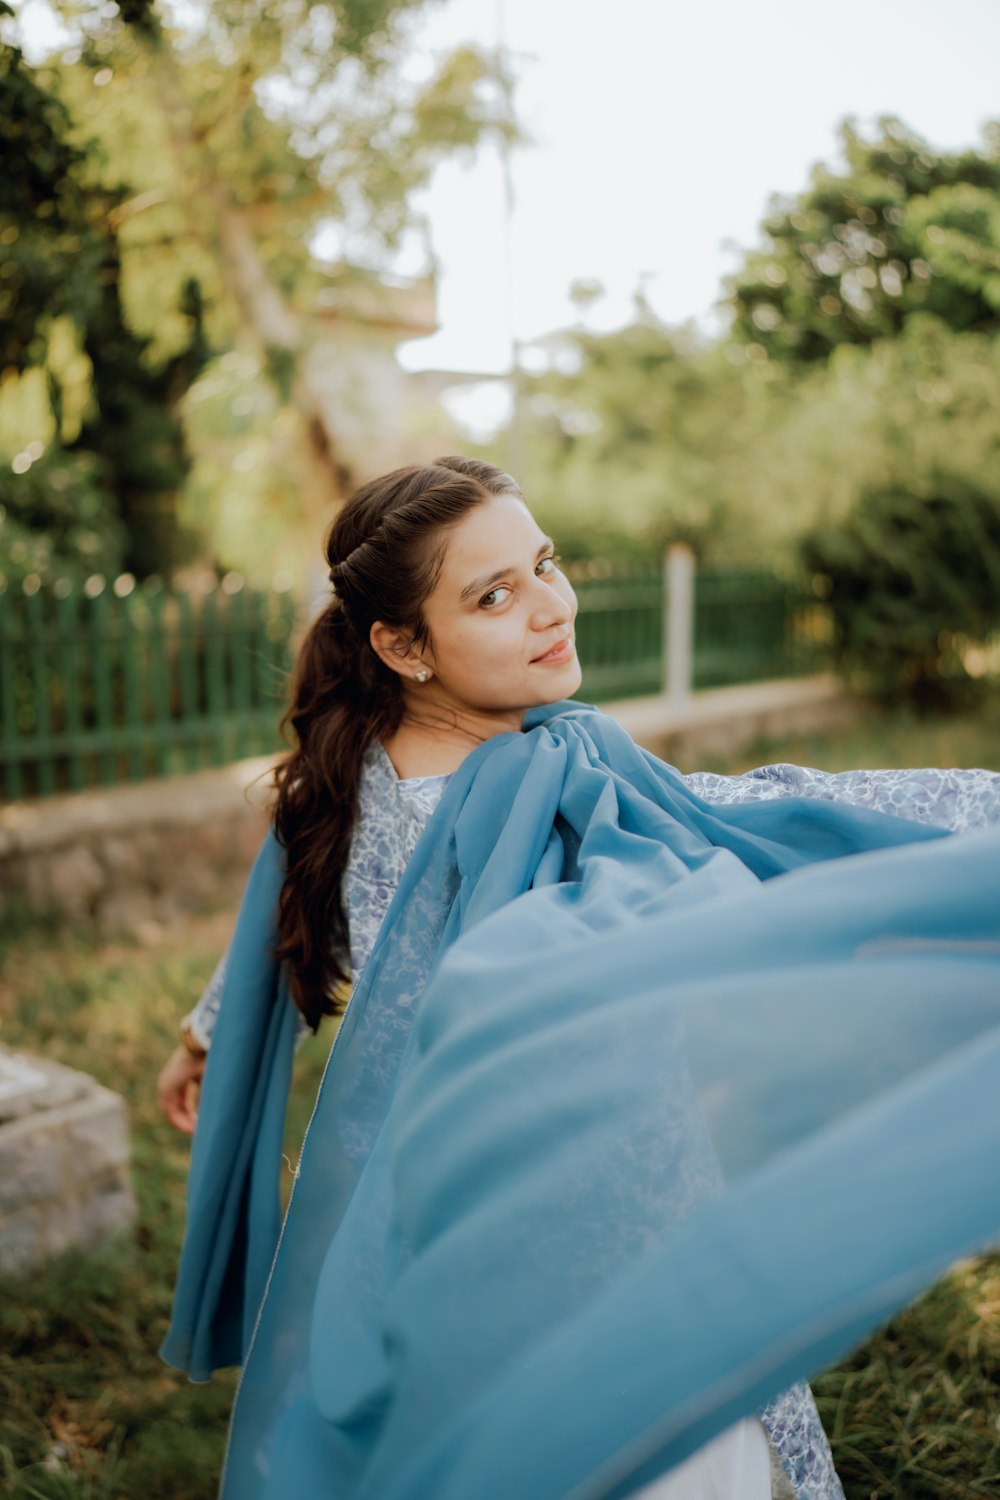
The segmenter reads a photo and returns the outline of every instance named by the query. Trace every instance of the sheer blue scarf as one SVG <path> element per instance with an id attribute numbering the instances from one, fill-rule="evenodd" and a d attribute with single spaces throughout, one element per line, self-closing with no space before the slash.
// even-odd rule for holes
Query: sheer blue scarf
<path id="1" fill-rule="evenodd" d="M 992 1190 L 1000 1139 L 1000 833 L 955 835 L 841 804 L 792 798 L 712 809 L 603 714 L 565 704 L 533 713 L 524 732 L 487 742 L 456 773 L 405 874 L 328 1061 L 279 1245 L 277 1178 L 296 1017 L 271 954 L 282 851 L 268 836 L 251 874 L 234 939 L 191 1160 L 188 1225 L 165 1359 L 202 1379 L 217 1365 L 245 1361 L 222 1489 L 228 1500 L 283 1500 L 288 1494 L 344 1500 L 613 1500 L 679 1462 L 720 1430 L 840 1355 L 959 1256 L 983 1247 L 1000 1234 L 1000 1200 Z"/>

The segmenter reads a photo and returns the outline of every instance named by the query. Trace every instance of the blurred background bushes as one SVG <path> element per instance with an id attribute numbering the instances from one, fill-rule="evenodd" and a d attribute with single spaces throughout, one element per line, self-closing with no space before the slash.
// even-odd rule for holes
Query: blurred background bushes
<path id="1" fill-rule="evenodd" d="M 841 129 L 845 171 L 816 166 L 809 187 L 794 199 L 774 199 L 762 225 L 762 241 L 725 288 L 729 330 L 717 338 L 660 324 L 639 292 L 631 326 L 602 335 L 574 328 L 547 341 L 546 368 L 525 378 L 519 436 L 527 492 L 566 552 L 588 556 L 608 549 L 638 557 L 675 539 L 687 540 L 709 564 L 759 564 L 806 583 L 833 606 L 837 661 L 861 689 L 920 708 L 967 698 L 995 667 L 991 641 L 1000 626 L 997 546 L 1000 481 L 1000 125 L 988 126 L 982 152 L 938 153 L 893 118 L 885 118 L 869 140 L 848 120 Z M 579 287 L 581 306 L 600 296 L 599 286 Z"/>
<path id="2" fill-rule="evenodd" d="M 833 611 L 835 656 L 839 666 L 888 701 L 909 701 L 922 710 L 966 706 L 976 697 L 994 663 L 985 644 L 1000 631 L 1000 496 L 954 474 L 931 475 L 919 492 L 899 487 L 863 492 L 841 526 L 815 530 L 803 539 L 803 558 L 815 571 L 816 591 L 830 599 Z"/>

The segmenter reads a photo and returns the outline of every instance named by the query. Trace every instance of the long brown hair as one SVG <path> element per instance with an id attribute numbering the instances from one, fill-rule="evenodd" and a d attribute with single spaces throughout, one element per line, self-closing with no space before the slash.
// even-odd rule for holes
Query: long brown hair
<path id="1" fill-rule="evenodd" d="M 511 476 L 487 463 L 448 455 L 429 465 L 400 468 L 361 487 L 347 502 L 329 528 L 324 546 L 335 594 L 305 635 L 291 679 L 291 701 L 281 725 L 294 746 L 275 769 L 274 829 L 286 852 L 286 873 L 279 901 L 277 958 L 289 961 L 293 997 L 314 1031 L 323 1015 L 342 1008 L 335 994 L 351 976 L 349 933 L 340 890 L 357 813 L 362 761 L 369 746 L 392 735 L 403 719 L 403 681 L 375 655 L 368 636 L 375 620 L 406 632 L 418 643 L 427 638 L 421 606 L 434 588 L 444 555 L 447 529 L 493 494 L 521 494 Z"/>

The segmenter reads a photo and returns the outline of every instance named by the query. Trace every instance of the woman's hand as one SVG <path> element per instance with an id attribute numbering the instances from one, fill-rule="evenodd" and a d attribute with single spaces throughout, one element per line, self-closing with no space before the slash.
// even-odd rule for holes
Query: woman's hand
<path id="1" fill-rule="evenodd" d="M 201 1079 L 205 1068 L 206 1056 L 194 1054 L 181 1044 L 175 1049 L 159 1074 L 157 1085 L 159 1107 L 166 1118 L 175 1128 L 187 1134 L 193 1134 L 196 1122 Z"/>

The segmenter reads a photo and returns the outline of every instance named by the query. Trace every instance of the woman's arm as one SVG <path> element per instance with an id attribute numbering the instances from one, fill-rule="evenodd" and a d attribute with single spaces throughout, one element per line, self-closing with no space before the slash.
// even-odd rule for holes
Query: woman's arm
<path id="1" fill-rule="evenodd" d="M 169 1123 L 184 1133 L 193 1134 L 196 1123 L 201 1080 L 204 1072 L 206 1057 L 217 1020 L 228 956 L 228 948 L 217 964 L 212 976 L 195 1006 L 181 1021 L 182 1041 L 167 1060 L 157 1079 L 158 1105 Z"/>
<path id="2" fill-rule="evenodd" d="M 1000 773 L 979 769 L 912 769 L 856 770 L 836 773 L 781 763 L 759 767 L 740 776 L 723 776 L 703 771 L 683 777 L 689 789 L 709 802 L 721 804 L 795 796 L 841 801 L 960 832 L 1000 824 Z"/>

